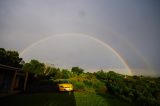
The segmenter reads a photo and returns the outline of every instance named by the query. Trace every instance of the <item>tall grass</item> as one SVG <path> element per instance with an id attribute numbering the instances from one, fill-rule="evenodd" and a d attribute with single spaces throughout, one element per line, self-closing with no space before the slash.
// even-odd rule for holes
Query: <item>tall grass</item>
<path id="1" fill-rule="evenodd" d="M 89 79 L 88 76 L 75 76 L 77 77 L 70 78 L 70 80 L 72 83 L 74 87 L 74 90 L 77 90 L 91 92 L 105 92 L 106 91 L 106 87 L 104 83 L 95 78 Z"/>

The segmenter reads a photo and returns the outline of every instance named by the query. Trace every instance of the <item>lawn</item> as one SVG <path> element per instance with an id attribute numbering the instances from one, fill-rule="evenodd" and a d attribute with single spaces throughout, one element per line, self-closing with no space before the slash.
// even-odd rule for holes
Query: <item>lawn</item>
<path id="1" fill-rule="evenodd" d="M 106 94 L 102 94 L 90 93 L 86 93 L 76 92 L 75 94 L 75 98 L 77 106 L 133 106 L 129 103 L 125 102 L 122 100 L 116 98 L 116 97 Z"/>
<path id="2" fill-rule="evenodd" d="M 50 93 L 44 93 L 26 94 L 15 95 L 5 98 L 1 99 L 0 103 L 1 105 L 2 106 L 131 106 L 131 104 L 127 103 L 112 96 L 106 95 L 106 94 L 101 95 L 93 93 L 86 93 L 78 92 L 70 93 L 64 92 L 66 93 L 60 93 L 52 92 Z"/>

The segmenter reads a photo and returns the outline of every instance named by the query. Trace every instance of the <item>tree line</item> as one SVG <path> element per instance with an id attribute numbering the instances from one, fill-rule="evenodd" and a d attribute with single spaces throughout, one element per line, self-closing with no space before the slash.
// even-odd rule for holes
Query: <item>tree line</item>
<path id="1" fill-rule="evenodd" d="M 61 79 L 77 79 L 73 81 L 75 81 L 76 87 L 83 88 L 85 87 L 83 86 L 89 86 L 87 87 L 94 85 L 95 87 L 93 88 L 100 88 L 95 84 L 100 84 L 103 86 L 99 81 L 105 84 L 106 89 L 107 87 L 106 93 L 108 93 L 124 100 L 135 104 L 141 106 L 159 106 L 160 104 L 160 77 L 154 78 L 156 77 L 137 76 L 136 75 L 132 76 L 124 75 L 116 73 L 113 71 L 104 72 L 103 70 L 98 71 L 93 73 L 87 72 L 85 72 L 82 68 L 75 66 L 77 67 L 72 67 L 72 69 L 71 70 L 65 69 L 56 68 L 55 66 L 49 66 L 45 64 L 44 63 L 34 59 L 27 63 L 24 63 L 22 58 L 20 58 L 18 52 L 16 51 L 8 51 L 2 48 L 0 48 L 0 64 L 2 64 L 15 67 L 22 68 L 23 70 L 33 74 L 34 76 L 40 80 L 47 80 L 54 79 L 52 80 Z M 93 83 L 95 82 L 95 81 L 99 83 Z"/>
<path id="2" fill-rule="evenodd" d="M 24 61 L 20 56 L 19 58 L 19 53 L 17 51 L 9 50 L 5 50 L 4 48 L 0 48 L 0 64 L 1 64 L 14 67 L 18 68 L 22 68 L 25 72 L 26 71 L 30 73 L 33 73 L 35 76 L 45 78 L 55 78 L 53 79 L 62 78 L 69 78 L 74 75 L 79 75 L 84 72 L 84 70 L 78 67 L 72 67 L 71 72 L 67 69 L 63 69 L 57 68 L 53 66 L 47 66 L 47 65 L 43 63 L 38 61 L 39 60 L 32 59 L 30 62 L 26 63 Z"/>
<path id="3" fill-rule="evenodd" d="M 67 69 L 63 69 L 57 68 L 53 66 L 45 65 L 45 64 L 33 59 L 33 61 L 32 59 L 29 63 L 25 63 L 23 67 L 23 70 L 28 71 L 26 72 L 32 73 L 37 77 L 43 79 L 67 79 L 72 77 L 76 75 L 80 75 L 80 74 L 84 73 L 84 70 L 78 67 L 72 67 L 71 71 L 70 71 Z"/>
<path id="4" fill-rule="evenodd" d="M 4 48 L 0 48 L 0 64 L 6 65 L 18 68 L 22 68 L 23 64 L 22 66 L 23 59 L 19 57 L 19 53 L 17 51 L 5 50 Z"/>

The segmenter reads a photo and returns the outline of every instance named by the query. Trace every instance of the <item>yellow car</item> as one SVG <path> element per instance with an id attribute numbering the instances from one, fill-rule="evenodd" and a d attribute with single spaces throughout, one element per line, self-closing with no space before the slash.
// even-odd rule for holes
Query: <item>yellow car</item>
<path id="1" fill-rule="evenodd" d="M 58 91 L 73 91 L 73 86 L 69 80 L 59 80 L 58 83 Z"/>

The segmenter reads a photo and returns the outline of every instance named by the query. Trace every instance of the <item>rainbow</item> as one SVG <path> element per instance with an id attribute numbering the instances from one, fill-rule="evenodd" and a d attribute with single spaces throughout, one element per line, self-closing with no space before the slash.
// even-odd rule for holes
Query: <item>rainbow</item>
<path id="1" fill-rule="evenodd" d="M 20 56 L 23 56 L 26 52 L 30 50 L 37 45 L 48 40 L 53 37 L 66 36 L 77 36 L 85 38 L 87 38 L 96 42 L 108 49 L 112 51 L 115 56 L 116 54 L 116 56 L 122 63 L 126 69 L 128 73 L 125 74 L 132 75 L 133 75 L 131 68 L 129 66 L 122 57 L 116 50 L 106 43 L 105 43 L 102 41 L 94 37 L 87 34 L 77 33 L 63 33 L 65 34 L 60 34 L 49 36 L 39 40 L 39 41 L 36 42 L 32 44 L 26 48 L 21 52 L 20 51 Z"/>

